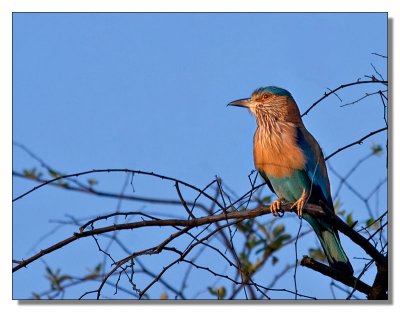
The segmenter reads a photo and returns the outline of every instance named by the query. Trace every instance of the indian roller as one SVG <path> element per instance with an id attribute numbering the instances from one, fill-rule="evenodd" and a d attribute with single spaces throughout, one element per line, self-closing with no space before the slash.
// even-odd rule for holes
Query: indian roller
<path id="1" fill-rule="evenodd" d="M 275 216 L 280 212 L 281 201 L 294 202 L 293 206 L 299 217 L 303 217 L 311 226 L 315 232 L 319 240 L 331 267 L 352 275 L 354 271 L 350 262 L 341 245 L 337 230 L 325 220 L 302 212 L 303 207 L 308 203 L 319 205 L 322 203 L 334 212 L 329 180 L 326 166 L 322 151 L 318 143 L 305 127 L 301 118 L 299 109 L 293 97 L 287 90 L 274 86 L 258 88 L 252 93 L 251 97 L 234 101 L 227 105 L 248 108 L 255 118 L 257 125 L 253 140 L 254 146 L 253 150 L 255 167 L 263 178 L 272 192 L 276 194 L 279 198 L 271 204 L 271 211 Z"/>

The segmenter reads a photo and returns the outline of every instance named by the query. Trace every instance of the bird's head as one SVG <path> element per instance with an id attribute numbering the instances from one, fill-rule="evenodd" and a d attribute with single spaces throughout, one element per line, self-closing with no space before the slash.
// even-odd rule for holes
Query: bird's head
<path id="1" fill-rule="evenodd" d="M 262 123 L 272 121 L 276 121 L 289 122 L 297 124 L 302 124 L 300 113 L 296 103 L 291 94 L 287 90 L 274 86 L 269 86 L 267 87 L 262 87 L 257 89 L 252 93 L 251 97 L 234 101 L 229 103 L 228 106 L 235 106 L 248 108 L 256 118 L 258 123 Z"/>

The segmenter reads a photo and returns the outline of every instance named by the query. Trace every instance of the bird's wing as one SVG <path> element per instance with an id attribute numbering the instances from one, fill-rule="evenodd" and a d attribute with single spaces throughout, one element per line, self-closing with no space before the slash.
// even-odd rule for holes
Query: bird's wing
<path id="1" fill-rule="evenodd" d="M 271 191 L 272 192 L 276 194 L 275 190 L 274 190 L 272 185 L 269 179 L 265 173 L 261 170 L 259 170 L 260 175 L 262 176 L 265 181 L 267 185 Z"/>
<path id="2" fill-rule="evenodd" d="M 297 131 L 297 142 L 303 151 L 306 157 L 306 161 L 305 170 L 313 188 L 312 193 L 313 200 L 318 204 L 319 200 L 323 200 L 326 205 L 333 209 L 333 205 L 330 190 L 330 185 L 328 177 L 327 172 L 325 161 L 320 147 L 317 142 L 311 134 L 303 127 L 299 127 Z"/>

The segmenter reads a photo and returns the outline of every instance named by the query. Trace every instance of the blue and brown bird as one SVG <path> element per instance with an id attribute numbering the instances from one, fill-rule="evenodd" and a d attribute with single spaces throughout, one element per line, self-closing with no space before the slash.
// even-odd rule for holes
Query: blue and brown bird
<path id="1" fill-rule="evenodd" d="M 299 217 L 303 217 L 311 226 L 319 239 L 330 266 L 343 272 L 353 274 L 353 268 L 341 245 L 337 230 L 326 220 L 302 212 L 303 208 L 307 203 L 319 205 L 322 203 L 334 212 L 328 176 L 325 162 L 322 151 L 318 143 L 305 127 L 302 121 L 299 109 L 293 97 L 287 90 L 274 86 L 260 88 L 254 91 L 251 97 L 234 101 L 227 105 L 248 108 L 256 118 L 257 126 L 254 136 L 254 162 L 256 168 L 269 187 L 279 198 L 271 204 L 271 211 L 275 216 L 280 212 L 282 201 L 293 202 L 292 208 L 296 210 Z"/>

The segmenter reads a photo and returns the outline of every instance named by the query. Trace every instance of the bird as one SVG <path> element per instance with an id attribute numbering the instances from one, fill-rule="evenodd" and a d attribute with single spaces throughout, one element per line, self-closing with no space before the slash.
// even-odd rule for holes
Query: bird
<path id="1" fill-rule="evenodd" d="M 310 215 L 302 210 L 307 203 L 319 205 L 323 204 L 328 209 L 335 213 L 330 188 L 330 183 L 324 158 L 321 147 L 316 140 L 306 128 L 302 120 L 299 109 L 291 93 L 285 89 L 275 86 L 257 88 L 250 97 L 233 101 L 227 105 L 247 108 L 255 117 L 257 126 L 253 139 L 253 147 L 254 165 L 272 192 L 279 197 L 271 205 L 271 211 L 274 216 L 280 215 L 282 201 L 294 203 L 292 207 L 300 218 L 304 219 L 310 224 L 317 236 L 330 266 L 347 274 L 353 275 L 354 270 L 341 244 L 337 230 L 326 219 Z"/>

